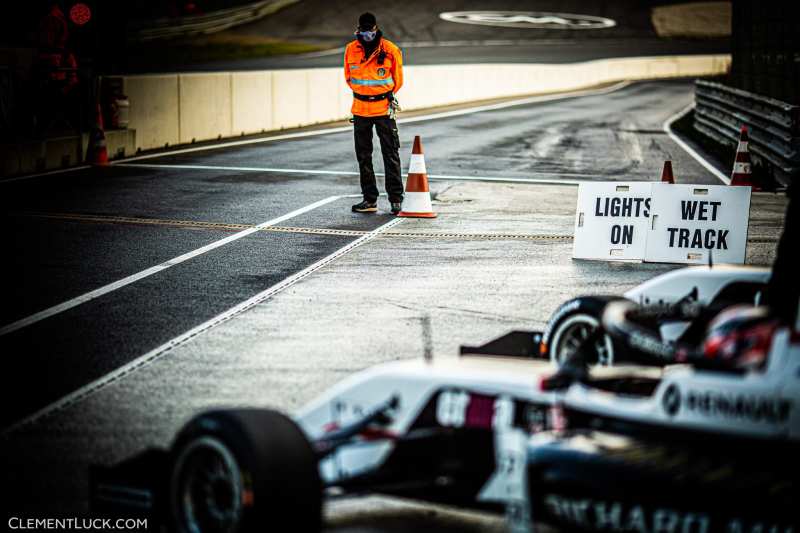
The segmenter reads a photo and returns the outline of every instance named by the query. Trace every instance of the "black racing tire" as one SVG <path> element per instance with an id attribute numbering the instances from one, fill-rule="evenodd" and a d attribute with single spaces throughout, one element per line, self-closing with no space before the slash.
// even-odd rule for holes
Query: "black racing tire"
<path id="1" fill-rule="evenodd" d="M 625 299 L 619 296 L 582 296 L 570 300 L 561 305 L 552 315 L 542 336 L 542 357 L 559 365 L 563 364 L 589 334 L 602 327 L 601 323 L 603 312 L 607 304 L 613 301 Z M 597 357 L 589 363 L 609 366 L 619 359 L 619 344 L 612 339 L 609 335 L 603 334 L 595 350 Z"/>
<path id="2" fill-rule="evenodd" d="M 168 502 L 174 530 L 181 533 L 242 533 L 276 531 L 319 532 L 322 520 L 322 488 L 316 456 L 305 434 L 289 417 L 275 411 L 262 409 L 214 410 L 197 416 L 188 422 L 177 436 L 171 450 L 172 462 Z"/>

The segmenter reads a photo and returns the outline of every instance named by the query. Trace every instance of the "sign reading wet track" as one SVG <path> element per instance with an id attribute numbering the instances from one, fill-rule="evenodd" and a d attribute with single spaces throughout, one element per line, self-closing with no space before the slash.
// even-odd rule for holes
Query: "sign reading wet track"
<path id="1" fill-rule="evenodd" d="M 715 262 L 744 264 L 749 218 L 751 187 L 677 185 L 654 183 L 652 187 L 653 217 L 646 241 L 645 261 L 705 264 L 709 259 L 709 253 Z"/>

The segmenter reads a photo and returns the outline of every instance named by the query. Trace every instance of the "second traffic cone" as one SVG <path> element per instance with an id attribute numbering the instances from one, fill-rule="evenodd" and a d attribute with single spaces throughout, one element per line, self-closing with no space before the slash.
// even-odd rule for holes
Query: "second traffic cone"
<path id="1" fill-rule="evenodd" d="M 749 151 L 749 139 L 747 125 L 742 125 L 740 133 L 740 139 L 738 143 L 731 179 L 730 185 L 735 186 L 750 186 L 755 190 L 761 190 L 752 182 L 751 161 Z"/>
<path id="2" fill-rule="evenodd" d="M 420 137 L 415 135 L 409 168 L 405 194 L 403 204 L 403 210 L 398 213 L 398 216 L 403 217 L 434 218 L 438 215 L 433 212 L 432 208 L 427 175 Z"/>
<path id="3" fill-rule="evenodd" d="M 108 165 L 109 162 L 105 135 L 104 133 L 103 120 L 99 103 L 97 104 L 95 125 L 90 132 L 89 141 L 89 145 L 87 151 L 86 162 L 93 165 Z"/>
<path id="4" fill-rule="evenodd" d="M 661 178 L 661 182 L 665 182 L 667 183 L 674 184 L 675 182 L 672 170 L 671 160 L 665 160 L 664 165 L 662 172 Z"/>

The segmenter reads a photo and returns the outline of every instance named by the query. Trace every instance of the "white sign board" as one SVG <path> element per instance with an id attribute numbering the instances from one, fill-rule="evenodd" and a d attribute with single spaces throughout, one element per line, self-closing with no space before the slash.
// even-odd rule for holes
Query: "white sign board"
<path id="1" fill-rule="evenodd" d="M 744 263 L 748 229 L 751 188 L 719 185 L 682 185 L 662 183 L 652 183 L 651 222 L 646 241 L 645 261 L 654 262 L 705 264 L 709 262 L 709 253 L 714 263 Z"/>
<path id="2" fill-rule="evenodd" d="M 573 249 L 573 258 L 584 259 L 615 260 L 642 260 L 645 254 L 651 204 L 651 182 L 586 182 L 579 185 Z"/>

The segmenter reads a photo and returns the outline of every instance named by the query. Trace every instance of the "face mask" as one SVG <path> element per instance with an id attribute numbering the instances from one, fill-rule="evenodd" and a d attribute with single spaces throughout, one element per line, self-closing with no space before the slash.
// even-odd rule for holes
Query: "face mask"
<path id="1" fill-rule="evenodd" d="M 355 33 L 366 42 L 372 42 L 375 38 L 377 34 L 377 31 L 360 31 Z"/>

